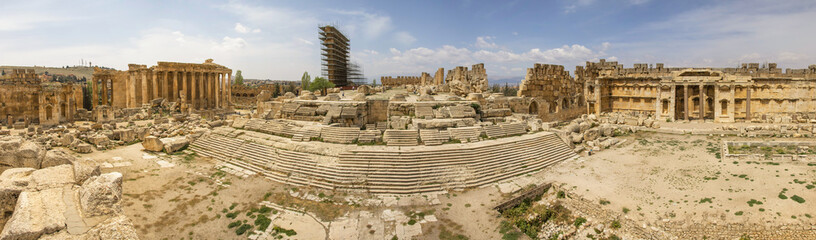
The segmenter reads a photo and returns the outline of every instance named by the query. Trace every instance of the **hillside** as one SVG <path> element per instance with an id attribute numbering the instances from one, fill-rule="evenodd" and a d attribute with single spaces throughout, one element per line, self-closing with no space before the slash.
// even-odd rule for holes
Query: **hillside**
<path id="1" fill-rule="evenodd" d="M 91 79 L 93 74 L 93 67 L 70 67 L 66 68 L 62 67 L 57 67 L 27 66 L 0 66 L 0 70 L 7 72 L 9 72 L 13 69 L 35 69 L 36 74 L 42 74 L 47 72 L 51 75 L 70 75 L 72 74 L 76 76 L 80 79 L 83 77 L 87 79 Z"/>

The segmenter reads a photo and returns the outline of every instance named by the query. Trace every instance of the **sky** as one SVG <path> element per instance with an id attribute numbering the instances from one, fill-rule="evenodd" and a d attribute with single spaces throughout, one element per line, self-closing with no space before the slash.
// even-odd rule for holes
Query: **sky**
<path id="1" fill-rule="evenodd" d="M 572 72 L 576 66 L 601 59 L 617 61 L 629 67 L 636 63 L 664 63 L 668 67 L 735 67 L 744 62 L 777 62 L 780 68 L 804 68 L 816 63 L 816 0 L 766 1 L 762 0 L 712 1 L 607 0 L 501 1 L 370 1 L 348 0 L 339 1 L 159 0 L 128 1 L 118 0 L 2 0 L 0 6 L 0 65 L 45 66 L 79 65 L 82 60 L 98 65 L 125 70 L 130 63 L 153 65 L 160 61 L 200 63 L 211 57 L 217 63 L 242 72 L 245 78 L 285 80 L 299 80 L 305 70 L 315 77 L 320 74 L 320 43 L 318 36 L 318 25 L 330 24 L 338 26 L 350 40 L 351 60 L 362 65 L 367 78 L 372 79 L 385 75 L 418 75 L 422 72 L 435 73 L 437 69 L 485 63 L 489 79 L 521 79 L 535 63 L 560 64 Z"/>

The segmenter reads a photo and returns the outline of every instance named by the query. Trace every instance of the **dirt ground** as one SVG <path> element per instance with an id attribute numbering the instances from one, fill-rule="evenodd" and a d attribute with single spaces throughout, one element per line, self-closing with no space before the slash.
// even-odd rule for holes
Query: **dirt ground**
<path id="1" fill-rule="evenodd" d="M 120 171 L 124 176 L 123 210 L 133 221 L 142 239 L 246 239 L 247 235 L 236 235 L 235 229 L 227 226 L 232 222 L 254 219 L 245 214 L 265 200 L 283 206 L 298 206 L 322 218 L 322 223 L 315 222 L 313 229 L 294 226 L 281 226 L 299 231 L 292 239 L 325 238 L 326 228 L 357 226 L 356 231 L 347 229 L 340 231 L 360 239 L 390 238 L 390 234 L 403 228 L 393 229 L 397 225 L 407 226 L 407 217 L 389 226 L 381 219 L 383 211 L 426 212 L 439 221 L 420 221 L 422 232 L 413 239 L 457 239 L 457 234 L 472 239 L 501 239 L 498 228 L 501 217 L 492 208 L 511 196 L 501 193 L 496 185 L 439 195 L 440 204 L 420 206 L 359 206 L 340 204 L 347 193 L 324 191 L 306 188 L 294 188 L 257 177 L 244 179 L 219 171 L 207 160 L 185 154 L 168 155 L 143 152 L 140 144 L 79 156 L 110 164 L 103 172 Z M 622 137 L 627 142 L 590 156 L 564 162 L 528 177 L 559 184 L 588 199 L 609 201 L 601 206 L 612 211 L 625 211 L 628 218 L 651 225 L 658 222 L 694 222 L 751 223 L 767 225 L 813 223 L 816 206 L 816 166 L 793 162 L 737 162 L 716 158 L 722 138 L 716 137 L 639 133 Z M 290 196 L 293 189 L 302 193 L 327 195 L 336 202 L 312 201 Z M 298 215 L 273 220 L 272 225 L 287 223 L 281 219 L 295 219 Z M 163 167 L 157 161 L 165 161 L 175 166 Z M 372 215 L 366 222 L 353 220 Z M 805 202 L 794 201 L 794 195 L 802 198 Z M 233 218 L 226 217 L 228 213 L 238 214 Z"/>
<path id="2" fill-rule="evenodd" d="M 743 162 L 716 158 L 722 138 L 718 137 L 639 133 L 623 137 L 628 140 L 622 147 L 605 150 L 596 154 L 560 164 L 536 175 L 548 181 L 560 183 L 588 199 L 606 200 L 605 208 L 617 211 L 626 211 L 629 218 L 648 223 L 667 221 L 738 223 L 753 223 L 767 225 L 813 223 L 816 210 L 816 167 L 799 162 L 774 162 L 770 161 Z M 806 201 L 802 203 L 793 200 L 795 194 Z"/>

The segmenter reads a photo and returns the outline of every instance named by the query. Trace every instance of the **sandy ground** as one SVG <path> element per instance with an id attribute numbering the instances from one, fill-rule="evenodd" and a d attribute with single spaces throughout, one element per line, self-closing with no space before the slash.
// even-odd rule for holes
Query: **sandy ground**
<path id="1" fill-rule="evenodd" d="M 816 185 L 816 166 L 809 166 L 800 162 L 781 162 L 775 166 L 761 161 L 757 163 L 733 162 L 733 160 L 718 159 L 707 149 L 723 141 L 717 137 L 640 133 L 624 137 L 629 140 L 622 147 L 609 149 L 593 155 L 564 163 L 538 174 L 547 181 L 558 182 L 589 199 L 604 199 L 610 202 L 605 208 L 620 212 L 625 208 L 629 209 L 627 217 L 644 222 L 668 221 L 738 223 L 754 223 L 767 225 L 813 223 L 816 215 L 816 189 L 807 189 L 807 185 Z M 802 197 L 807 202 L 799 203 L 790 199 L 794 195 Z M 787 188 L 784 194 L 789 199 L 781 199 L 778 194 Z M 752 199 L 763 203 L 750 205 Z"/>
<path id="2" fill-rule="evenodd" d="M 327 230 L 331 239 L 389 239 L 394 235 L 408 236 L 418 234 L 413 239 L 438 239 L 443 230 L 452 235 L 461 234 L 471 239 L 501 239 L 498 229 L 501 218 L 492 208 L 511 196 L 500 191 L 498 184 L 476 189 L 439 195 L 440 204 L 413 206 L 360 206 L 344 204 L 342 199 L 351 195 L 341 192 L 322 191 L 308 188 L 294 188 L 257 177 L 242 179 L 216 170 L 213 164 L 205 159 L 174 155 L 145 153 L 139 144 L 79 156 L 93 159 L 108 166 L 103 172 L 118 171 L 124 174 L 124 211 L 133 221 L 142 239 L 246 239 L 247 235 L 238 236 L 228 225 L 235 221 L 252 220 L 245 212 L 258 207 L 265 200 L 276 205 L 299 208 L 318 216 L 318 220 L 300 213 L 283 211 L 269 215 L 273 224 L 299 232 L 291 239 L 325 239 Z M 762 161 L 751 163 L 717 159 L 712 151 L 723 139 L 716 137 L 640 133 L 626 136 L 626 143 L 587 157 L 566 161 L 526 178 L 536 179 L 540 182 L 557 182 L 588 199 L 610 201 L 603 207 L 613 211 L 628 209 L 627 217 L 648 224 L 659 222 L 697 222 L 754 223 L 767 225 L 813 223 L 816 212 L 816 188 L 807 189 L 808 185 L 816 185 L 816 166 L 808 166 L 804 163 L 784 162 L 773 165 Z M 335 201 L 314 201 L 292 196 L 294 192 L 324 195 Z M 416 225 L 408 225 L 410 212 L 425 212 L 429 216 L 416 218 Z M 807 201 L 799 203 L 789 197 L 799 196 Z M 235 219 L 228 218 L 226 213 L 239 213 Z M 782 199 L 778 196 L 784 190 L 786 198 Z"/>

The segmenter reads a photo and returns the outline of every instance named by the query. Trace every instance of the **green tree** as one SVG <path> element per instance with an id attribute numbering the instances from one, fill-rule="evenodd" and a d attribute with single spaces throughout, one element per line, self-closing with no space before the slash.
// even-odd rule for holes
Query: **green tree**
<path id="1" fill-rule="evenodd" d="M 378 80 L 374 79 L 372 81 L 372 86 L 377 86 L 377 81 Z"/>
<path id="2" fill-rule="evenodd" d="M 243 78 L 241 70 L 237 70 L 235 77 L 234 84 L 237 85 L 243 85 L 243 82 L 244 78 Z"/>
<path id="3" fill-rule="evenodd" d="M 309 89 L 309 86 L 311 82 L 311 78 L 308 72 L 304 72 L 301 79 L 301 88 L 304 89 Z"/>
<path id="4" fill-rule="evenodd" d="M 321 91 L 328 88 L 332 88 L 336 86 L 323 77 L 316 77 L 313 82 L 311 82 L 309 90 L 314 91 L 320 90 Z"/>

